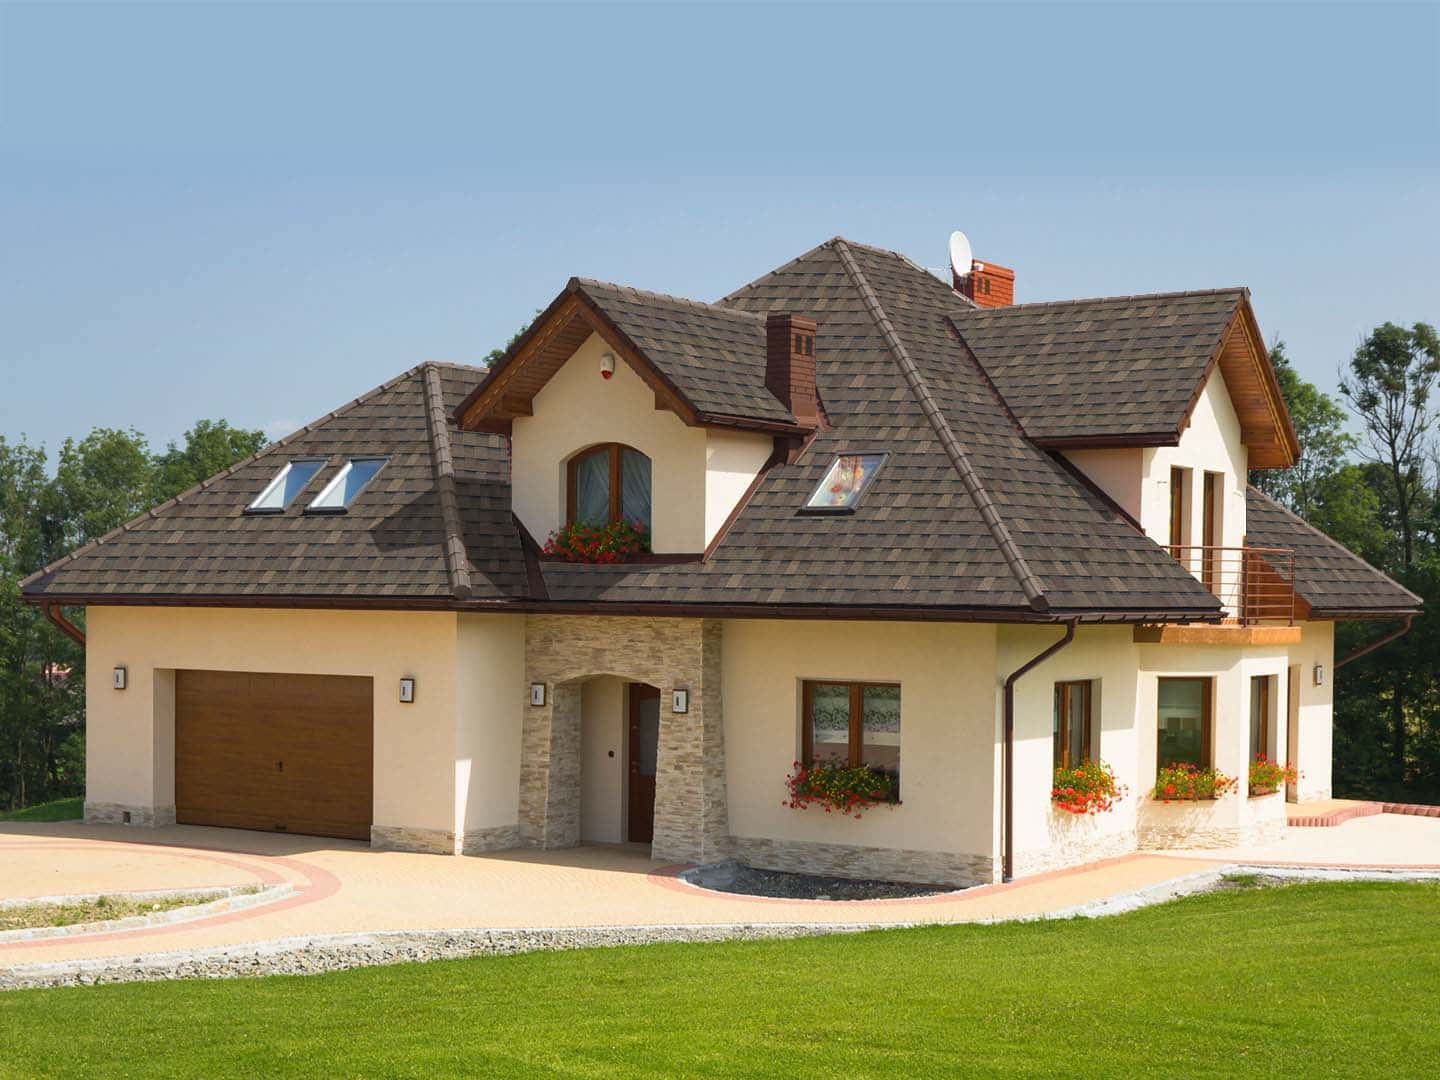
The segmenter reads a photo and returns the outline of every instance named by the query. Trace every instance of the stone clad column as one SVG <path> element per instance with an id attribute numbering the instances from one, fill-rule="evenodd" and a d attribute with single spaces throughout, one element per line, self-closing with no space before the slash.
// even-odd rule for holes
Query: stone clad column
<path id="1" fill-rule="evenodd" d="M 680 862 L 712 862 L 730 854 L 721 689 L 721 625 L 718 620 L 705 620 L 684 641 L 685 668 L 699 676 L 689 683 L 662 687 L 661 714 L 653 857 Z M 689 691 L 688 713 L 676 715 L 671 709 L 671 691 L 680 685 Z"/>

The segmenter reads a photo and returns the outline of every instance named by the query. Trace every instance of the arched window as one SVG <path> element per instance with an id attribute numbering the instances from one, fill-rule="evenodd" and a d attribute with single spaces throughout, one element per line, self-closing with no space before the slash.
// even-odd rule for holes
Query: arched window
<path id="1" fill-rule="evenodd" d="M 635 449 L 615 442 L 591 448 L 572 457 L 568 464 L 567 497 L 567 519 L 568 523 L 600 526 L 622 520 L 640 524 L 648 534 L 651 526 L 651 462 L 647 456 Z"/>

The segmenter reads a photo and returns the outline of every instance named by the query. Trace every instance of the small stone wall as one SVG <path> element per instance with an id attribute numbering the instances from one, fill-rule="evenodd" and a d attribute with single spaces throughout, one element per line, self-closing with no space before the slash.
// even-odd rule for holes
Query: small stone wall
<path id="1" fill-rule="evenodd" d="M 124 824 L 147 827 L 156 827 L 176 824 L 176 811 L 173 805 L 155 807 L 107 802 L 85 802 L 82 819 L 87 823 Z"/>
<path id="2" fill-rule="evenodd" d="M 398 826 L 372 826 L 370 846 L 375 849 L 423 853 L 455 855 L 456 851 L 455 835 L 452 831 Z"/>
<path id="3" fill-rule="evenodd" d="M 511 825 L 466 831 L 463 838 L 462 854 L 471 855 L 510 849 L 520 846 L 519 825 Z"/>
<path id="4" fill-rule="evenodd" d="M 733 839 L 736 860 L 756 868 L 826 876 L 961 886 L 988 884 L 997 880 L 994 860 L 987 856 L 842 845 L 816 842 L 739 837 Z"/>
<path id="5" fill-rule="evenodd" d="M 1045 849 L 1015 852 L 1015 877 L 1023 877 L 1073 867 L 1130 854 L 1137 850 L 1137 836 L 1133 828 L 1101 830 L 1096 818 L 1078 817 L 1070 821 L 1057 822 L 1052 832 L 1053 845 Z"/>

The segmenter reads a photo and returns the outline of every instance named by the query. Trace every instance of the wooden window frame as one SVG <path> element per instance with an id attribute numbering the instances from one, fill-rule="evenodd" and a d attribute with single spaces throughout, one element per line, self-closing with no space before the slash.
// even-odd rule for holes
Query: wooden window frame
<path id="1" fill-rule="evenodd" d="M 1093 713 L 1092 709 L 1093 691 L 1093 680 L 1068 680 L 1054 683 L 1055 704 L 1060 717 L 1059 729 L 1053 735 L 1055 742 L 1053 757 L 1055 768 L 1074 768 L 1080 763 L 1070 761 L 1069 757 L 1071 717 L 1069 711 L 1069 688 L 1077 685 L 1083 687 L 1082 696 L 1084 719 L 1084 730 L 1082 740 L 1082 760 L 1093 760 Z"/>
<path id="2" fill-rule="evenodd" d="M 1247 719 L 1247 752 L 1250 733 L 1250 726 L 1254 721 L 1254 686 L 1257 680 L 1261 683 L 1262 688 L 1260 704 L 1259 731 L 1260 752 L 1268 758 L 1270 738 L 1270 718 L 1273 704 L 1275 676 L 1270 674 L 1251 676 L 1250 715 Z"/>
<path id="3" fill-rule="evenodd" d="M 1220 546 L 1219 525 L 1219 504 L 1223 496 L 1224 474 L 1206 470 L 1203 474 L 1202 519 L 1202 582 L 1213 591 L 1217 588 L 1219 573 L 1219 553 L 1216 549 Z"/>
<path id="4" fill-rule="evenodd" d="M 1201 682 L 1204 689 L 1202 700 L 1201 761 L 1193 763 L 1198 768 L 1203 769 L 1212 767 L 1214 757 L 1213 746 L 1213 718 L 1214 680 L 1213 676 L 1160 676 L 1157 682 L 1157 714 L 1156 755 L 1157 771 L 1166 767 L 1169 763 L 1162 761 L 1160 755 L 1159 721 L 1158 710 L 1158 685 L 1167 682 Z"/>
<path id="5" fill-rule="evenodd" d="M 1184 529 L 1185 519 L 1187 479 L 1191 470 L 1180 466 L 1172 466 L 1170 470 L 1170 510 L 1169 533 L 1170 551 L 1173 558 L 1184 561 L 1185 534 Z"/>
<path id="6" fill-rule="evenodd" d="M 578 466 L 581 461 L 601 452 L 606 452 L 609 456 L 608 467 L 609 525 L 622 521 L 621 460 L 623 451 L 629 450 L 644 457 L 652 466 L 652 501 L 653 497 L 653 460 L 633 446 L 616 442 L 608 442 L 589 447 L 573 455 L 567 462 L 566 499 L 566 525 L 576 524 L 578 477 Z"/>
<path id="7" fill-rule="evenodd" d="M 815 685 L 844 686 L 849 688 L 848 764 L 853 768 L 862 764 L 863 738 L 863 691 L 868 688 L 901 689 L 901 683 L 867 681 L 853 682 L 846 680 L 820 679 L 810 680 L 802 680 L 802 764 L 808 768 L 813 764 L 812 692 Z M 902 716 L 902 740 L 903 736 L 903 720 Z"/>

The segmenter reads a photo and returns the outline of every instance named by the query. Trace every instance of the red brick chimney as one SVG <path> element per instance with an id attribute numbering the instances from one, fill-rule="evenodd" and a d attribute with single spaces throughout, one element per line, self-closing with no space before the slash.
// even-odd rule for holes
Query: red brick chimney
<path id="1" fill-rule="evenodd" d="M 814 348 L 816 328 L 815 320 L 800 315 L 770 314 L 766 320 L 767 354 L 766 387 L 787 408 L 801 425 L 819 426 L 819 406 Z"/>
<path id="2" fill-rule="evenodd" d="M 1014 303 L 1014 285 L 1015 273 L 1012 269 L 973 259 L 971 272 L 963 278 L 957 276 L 954 288 L 981 307 L 993 307 L 1008 306 Z"/>

